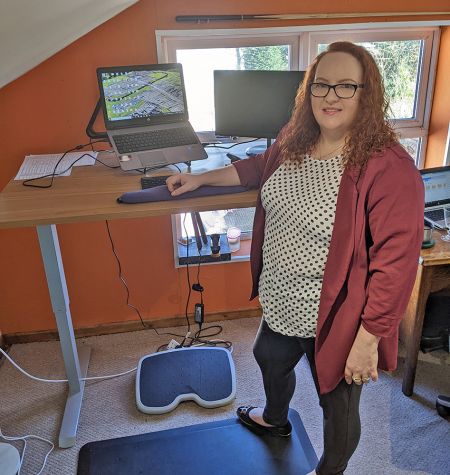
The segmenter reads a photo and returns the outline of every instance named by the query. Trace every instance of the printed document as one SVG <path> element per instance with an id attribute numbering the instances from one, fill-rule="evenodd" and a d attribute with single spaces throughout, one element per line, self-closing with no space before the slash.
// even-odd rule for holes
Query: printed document
<path id="1" fill-rule="evenodd" d="M 55 174 L 55 176 L 69 176 L 71 173 L 72 166 L 79 166 L 94 165 L 98 152 L 89 151 L 83 152 L 73 152 L 66 154 L 62 160 L 58 163 L 63 154 L 35 155 L 30 155 L 26 156 L 14 180 L 23 180 L 48 176 Z M 56 170 L 55 167 L 58 162 Z"/>

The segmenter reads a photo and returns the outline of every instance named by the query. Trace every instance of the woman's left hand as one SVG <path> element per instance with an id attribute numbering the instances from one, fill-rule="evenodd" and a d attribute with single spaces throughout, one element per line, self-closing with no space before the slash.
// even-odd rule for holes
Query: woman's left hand
<path id="1" fill-rule="evenodd" d="M 346 362 L 345 371 L 345 379 L 348 384 L 352 384 L 352 381 L 359 385 L 363 383 L 368 383 L 370 380 L 377 381 L 378 377 L 377 367 L 378 361 L 378 343 L 380 338 L 370 333 L 361 325 L 358 332 Z"/>

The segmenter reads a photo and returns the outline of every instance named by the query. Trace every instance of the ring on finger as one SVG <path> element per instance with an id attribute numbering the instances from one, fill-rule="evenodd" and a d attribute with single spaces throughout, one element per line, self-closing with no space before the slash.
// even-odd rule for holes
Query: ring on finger
<path id="1" fill-rule="evenodd" d="M 362 382 L 366 384 L 370 382 L 370 377 L 363 377 L 362 380 Z"/>
<path id="2" fill-rule="evenodd" d="M 361 378 L 357 376 L 353 376 L 352 379 L 354 383 L 358 385 L 362 384 L 362 380 Z"/>

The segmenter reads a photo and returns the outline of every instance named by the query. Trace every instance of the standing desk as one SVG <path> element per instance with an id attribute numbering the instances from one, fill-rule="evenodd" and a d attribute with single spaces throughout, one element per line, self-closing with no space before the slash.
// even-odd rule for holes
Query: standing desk
<path id="1" fill-rule="evenodd" d="M 59 446 L 64 449 L 74 445 L 85 383 L 79 379 L 86 377 L 90 356 L 90 348 L 81 347 L 78 351 L 75 340 L 69 304 L 69 297 L 57 232 L 56 224 L 126 218 L 138 218 L 187 212 L 255 206 L 257 191 L 251 191 L 235 194 L 164 202 L 133 204 L 120 204 L 115 200 L 124 192 L 140 189 L 140 172 L 124 172 L 120 169 L 111 169 L 97 163 L 93 166 L 73 167 L 71 177 L 56 177 L 50 189 L 40 189 L 23 186 L 21 181 L 11 181 L 0 194 L 0 228 L 36 227 L 52 306 L 57 325 L 64 364 L 68 381 L 68 394 L 59 436 Z M 210 159 L 192 163 L 193 171 L 200 172 L 229 163 L 222 155 L 213 153 Z M 101 155 L 100 159 L 112 166 L 118 164 L 116 159 Z"/>
<path id="2" fill-rule="evenodd" d="M 63 223 L 106 220 L 125 218 L 139 218 L 180 213 L 255 206 L 257 191 L 250 191 L 236 194 L 163 202 L 126 205 L 117 203 L 116 198 L 124 192 L 140 189 L 140 174 L 107 168 L 100 164 L 87 167 L 74 167 L 71 176 L 55 178 L 52 189 L 40 189 L 24 187 L 21 182 L 12 180 L 0 194 L 0 228 L 36 227 L 48 285 L 52 307 L 55 315 L 69 388 L 67 400 L 59 436 L 59 447 L 66 448 L 74 445 L 85 383 L 79 379 L 86 376 L 91 349 L 84 347 L 77 351 L 69 305 L 69 298 L 58 240 L 56 224 Z M 412 395 L 424 317 L 426 301 L 430 292 L 438 290 L 450 284 L 450 245 L 440 240 L 440 234 L 435 230 L 434 237 L 437 246 L 427 250 L 422 250 L 414 288 L 405 316 L 400 327 L 400 338 L 406 346 L 406 357 L 402 388 L 405 395 Z M 224 166 L 229 161 L 220 154 L 212 154 L 212 158 L 192 164 L 193 172 L 201 172 L 216 167 Z M 101 159 L 110 165 L 115 165 L 117 160 L 102 156 Z"/>

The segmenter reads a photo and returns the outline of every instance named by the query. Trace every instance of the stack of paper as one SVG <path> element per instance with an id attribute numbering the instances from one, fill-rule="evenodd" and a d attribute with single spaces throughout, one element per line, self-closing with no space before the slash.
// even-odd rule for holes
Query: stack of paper
<path id="1" fill-rule="evenodd" d="M 87 151 L 85 152 L 75 152 L 67 153 L 59 163 L 58 162 L 61 158 L 63 154 L 38 155 L 30 155 L 26 156 L 14 180 L 24 180 L 32 178 L 36 178 L 53 175 L 58 176 L 69 176 L 71 173 L 72 166 L 79 166 L 94 165 L 98 152 Z M 58 164 L 55 171 L 55 165 Z"/>

